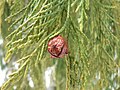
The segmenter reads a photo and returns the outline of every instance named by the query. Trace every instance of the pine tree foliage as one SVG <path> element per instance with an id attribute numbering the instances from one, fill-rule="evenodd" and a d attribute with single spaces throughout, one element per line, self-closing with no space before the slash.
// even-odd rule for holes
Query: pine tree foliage
<path id="1" fill-rule="evenodd" d="M 60 90 L 102 90 L 103 88 L 106 90 L 113 88 L 116 90 L 120 87 L 119 82 L 120 84 L 120 35 L 120 9 L 119 11 L 120 5 L 120 0 L 27 0 L 14 0 L 8 2 L 10 6 L 11 14 L 10 16 L 6 18 L 6 21 L 11 22 L 11 26 L 7 29 L 13 31 L 7 37 L 8 42 L 6 46 L 7 49 L 5 61 L 9 63 L 15 56 L 17 64 L 19 62 L 19 69 L 14 71 L 9 77 L 2 87 L 2 90 L 12 90 L 15 85 L 18 90 L 45 90 L 43 75 L 44 77 L 44 71 L 47 66 L 54 64 L 55 61 L 58 61 L 57 71 L 57 89 Z M 47 46 L 48 40 L 55 36 L 60 34 L 67 39 L 69 47 L 69 51 L 68 55 L 64 58 L 56 59 L 51 59 L 47 51 Z M 30 75 L 32 79 L 34 84 L 34 88 L 29 87 L 28 75 Z M 63 80 L 62 84 L 59 83 L 61 79 Z"/>

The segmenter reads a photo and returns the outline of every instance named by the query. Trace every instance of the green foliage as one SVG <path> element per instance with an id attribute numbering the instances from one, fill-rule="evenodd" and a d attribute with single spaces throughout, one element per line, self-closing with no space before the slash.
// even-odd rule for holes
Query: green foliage
<path id="1" fill-rule="evenodd" d="M 20 90 L 24 89 L 26 90 L 31 89 L 28 84 L 27 75 L 30 74 L 35 86 L 32 90 L 45 90 L 43 76 L 45 68 L 50 65 L 54 63 L 48 54 L 47 49 L 47 44 L 48 40 L 57 35 L 60 34 L 66 38 L 68 42 L 69 48 L 69 55 L 62 59 L 53 59 L 56 60 L 61 60 L 58 62 L 57 73 L 58 81 L 62 79 L 66 79 L 66 90 L 101 90 L 102 88 L 106 89 L 110 89 L 110 86 L 116 89 L 120 86 L 114 86 L 114 82 L 119 85 L 120 81 L 120 76 L 118 72 L 120 68 L 120 47 L 119 49 L 120 43 L 120 12 L 119 10 L 120 6 L 120 2 L 116 0 L 31 0 L 27 2 L 16 0 L 14 0 L 12 5 L 10 9 L 12 14 L 5 20 L 13 22 L 8 29 L 14 31 L 7 36 L 8 42 L 6 46 L 7 49 L 5 61 L 8 62 L 12 60 L 14 55 L 17 59 L 16 62 L 20 64 L 19 69 L 15 71 L 11 74 L 9 79 L 6 81 L 2 87 L 3 90 L 11 90 L 15 85 Z M 60 89 L 65 90 L 65 85 L 58 86 Z M 111 78 L 114 73 L 117 76 L 112 79 Z M 67 74 L 65 78 L 65 73 Z M 65 70 L 66 67 L 66 71 Z"/>
<path id="2" fill-rule="evenodd" d="M 9 6 L 7 2 L 4 1 L 6 0 L 2 0 L 1 2 L 0 0 L 0 31 L 2 35 L 3 39 L 5 39 L 5 38 L 9 33 L 9 31 L 7 30 L 9 26 L 10 21 L 9 23 L 5 21 L 5 17 L 6 19 L 8 17 L 10 13 Z"/>

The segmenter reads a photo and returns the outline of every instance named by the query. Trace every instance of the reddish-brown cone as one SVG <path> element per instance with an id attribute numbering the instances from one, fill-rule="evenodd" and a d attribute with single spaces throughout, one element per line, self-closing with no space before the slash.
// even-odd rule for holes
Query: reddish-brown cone
<path id="1" fill-rule="evenodd" d="M 68 47 L 67 43 L 64 38 L 60 35 L 58 35 L 56 36 L 50 40 L 49 39 L 48 46 L 48 51 L 51 55 L 51 58 L 61 58 L 65 56 L 65 54 L 68 54 Z"/>

